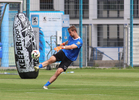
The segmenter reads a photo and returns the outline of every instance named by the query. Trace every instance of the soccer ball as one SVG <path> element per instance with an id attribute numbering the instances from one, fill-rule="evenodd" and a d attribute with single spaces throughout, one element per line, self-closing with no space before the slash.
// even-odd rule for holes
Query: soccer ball
<path id="1" fill-rule="evenodd" d="M 31 57 L 34 59 L 36 59 L 40 57 L 40 52 L 37 50 L 33 50 L 31 53 Z"/>

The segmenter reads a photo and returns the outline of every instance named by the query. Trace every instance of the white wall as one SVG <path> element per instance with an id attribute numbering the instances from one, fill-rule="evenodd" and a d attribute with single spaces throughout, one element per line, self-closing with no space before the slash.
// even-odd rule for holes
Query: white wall
<path id="1" fill-rule="evenodd" d="M 124 0 L 124 20 L 126 20 L 127 21 L 130 17 L 130 0 Z"/>
<path id="2" fill-rule="evenodd" d="M 97 19 L 97 0 L 89 0 L 89 18 L 90 20 L 95 19 Z"/>
<path id="3" fill-rule="evenodd" d="M 97 47 L 97 25 L 92 24 L 92 47 Z"/>
<path id="4" fill-rule="evenodd" d="M 30 11 L 39 11 L 40 9 L 40 0 L 30 0 Z"/>
<path id="5" fill-rule="evenodd" d="M 64 5 L 63 7 L 64 3 L 64 0 L 54 0 L 54 10 L 59 11 L 64 11 Z"/>
<path id="6" fill-rule="evenodd" d="M 104 53 L 102 57 L 102 60 L 116 60 L 120 60 L 122 57 L 122 53 L 120 56 L 120 52 L 124 51 L 123 50 L 123 48 L 115 48 L 117 47 L 113 48 L 110 47 L 106 48 L 108 47 L 104 48 L 106 47 L 102 48 L 104 47 L 100 48 L 102 47 L 99 48 L 99 47 L 96 49 Z M 119 59 L 119 58 L 120 58 L 120 59 Z"/>

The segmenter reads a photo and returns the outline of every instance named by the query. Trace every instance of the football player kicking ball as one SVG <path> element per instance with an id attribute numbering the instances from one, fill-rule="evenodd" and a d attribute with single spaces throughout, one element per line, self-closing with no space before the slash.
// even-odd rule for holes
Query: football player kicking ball
<path id="1" fill-rule="evenodd" d="M 41 64 L 37 67 L 34 67 L 36 71 L 40 68 L 46 67 L 48 65 L 57 61 L 61 61 L 61 62 L 58 68 L 55 73 L 43 87 L 44 89 L 48 89 L 48 86 L 57 79 L 57 78 L 63 71 L 67 71 L 66 70 L 71 63 L 76 60 L 79 52 L 82 46 L 83 42 L 82 40 L 77 33 L 77 30 L 75 26 L 72 26 L 68 28 L 68 31 L 70 35 L 68 38 L 68 41 L 67 41 L 63 43 L 59 46 L 53 49 L 57 51 L 57 53 L 50 57 L 51 58 Z"/>

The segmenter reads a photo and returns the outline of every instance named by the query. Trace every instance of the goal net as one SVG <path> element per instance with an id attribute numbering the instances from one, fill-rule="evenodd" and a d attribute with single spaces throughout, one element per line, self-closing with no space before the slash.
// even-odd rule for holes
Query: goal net
<path id="1" fill-rule="evenodd" d="M 15 64 L 14 50 L 13 35 L 13 25 L 14 17 L 16 13 L 23 12 L 23 0 L 0 0 L 0 28 L 1 26 L 0 31 L 0 74 L 17 74 L 17 72 Z"/>

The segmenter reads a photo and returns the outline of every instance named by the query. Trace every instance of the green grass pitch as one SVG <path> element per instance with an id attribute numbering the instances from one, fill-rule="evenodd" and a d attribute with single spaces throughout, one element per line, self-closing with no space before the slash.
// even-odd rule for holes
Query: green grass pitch
<path id="1" fill-rule="evenodd" d="M 49 79 L 55 72 L 56 70 L 50 70 L 41 69 L 37 78 L 38 79 L 22 79 L 17 75 L 0 75 L 0 100 L 139 100 L 139 69 L 95 69 L 91 68 L 86 69 L 82 68 L 84 69 L 68 69 L 66 73 L 62 73 L 55 82 L 50 85 L 48 90 L 46 90 L 42 89 L 42 87 Z M 74 71 L 74 73 L 67 73 L 71 71 Z"/>

